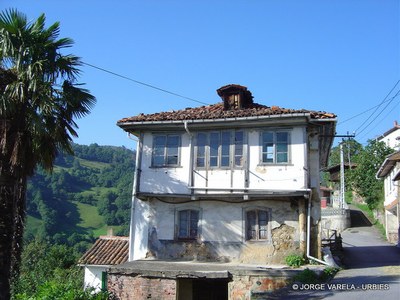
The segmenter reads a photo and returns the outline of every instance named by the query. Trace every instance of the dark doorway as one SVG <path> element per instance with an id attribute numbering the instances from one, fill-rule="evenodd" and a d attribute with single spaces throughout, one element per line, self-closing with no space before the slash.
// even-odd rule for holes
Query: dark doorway
<path id="1" fill-rule="evenodd" d="M 228 300 L 228 283 L 226 280 L 214 279 L 212 280 L 193 280 L 193 300 Z"/>
<path id="2" fill-rule="evenodd" d="M 188 299 L 193 300 L 228 300 L 228 279 L 180 279 L 179 281 L 179 285 L 178 300 L 186 300 Z"/>

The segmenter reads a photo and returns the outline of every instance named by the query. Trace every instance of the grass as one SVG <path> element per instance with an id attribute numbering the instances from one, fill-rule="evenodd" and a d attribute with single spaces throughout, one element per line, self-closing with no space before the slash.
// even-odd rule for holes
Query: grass
<path id="1" fill-rule="evenodd" d="M 87 204 L 77 202 L 73 202 L 76 206 L 78 210 L 78 212 L 80 216 L 81 222 L 77 224 L 78 226 L 89 229 L 93 230 L 95 228 L 100 228 L 104 226 L 104 220 L 102 216 L 98 213 L 97 207 Z"/>
<path id="2" fill-rule="evenodd" d="M 84 160 L 86 159 L 76 158 L 78 159 L 81 166 L 85 166 L 85 167 L 97 169 L 101 170 L 111 165 L 108 163 L 94 161 Z"/>

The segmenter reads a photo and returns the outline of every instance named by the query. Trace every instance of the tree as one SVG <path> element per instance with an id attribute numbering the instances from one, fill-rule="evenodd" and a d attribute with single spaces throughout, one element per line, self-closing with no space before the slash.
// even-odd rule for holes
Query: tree
<path id="1" fill-rule="evenodd" d="M 31 23 L 24 14 L 12 9 L 0 13 L 0 160 L 0 300 L 9 299 L 11 274 L 17 271 L 21 248 L 25 210 L 27 178 L 33 175 L 36 167 L 41 166 L 47 170 L 52 170 L 54 160 L 60 151 L 72 153 L 72 138 L 77 136 L 75 119 L 87 115 L 95 103 L 95 98 L 77 82 L 81 63 L 80 58 L 71 54 L 63 54 L 63 50 L 74 45 L 70 38 L 58 38 L 60 30 L 58 21 L 46 29 L 44 13 Z"/>
<path id="2" fill-rule="evenodd" d="M 374 140 L 369 140 L 367 146 L 361 151 L 359 153 L 356 158 L 357 162 L 357 166 L 349 175 L 349 180 L 352 186 L 359 195 L 364 198 L 370 209 L 377 209 L 382 202 L 383 204 L 383 182 L 377 179 L 376 178 L 376 174 L 379 168 L 385 159 L 387 155 L 393 152 L 393 149 L 389 148 L 382 142 Z"/>

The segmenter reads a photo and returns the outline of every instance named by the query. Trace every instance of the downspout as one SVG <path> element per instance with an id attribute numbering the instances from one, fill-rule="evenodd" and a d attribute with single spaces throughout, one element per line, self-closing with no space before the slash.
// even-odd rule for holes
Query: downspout
<path id="1" fill-rule="evenodd" d="M 310 251 L 311 253 L 311 244 L 310 246 L 311 238 L 311 204 L 313 196 L 312 190 L 310 187 L 309 199 L 308 197 L 307 204 L 307 228 L 306 233 L 307 231 L 306 242 L 306 257 L 311 260 L 320 263 L 320 264 L 329 265 L 328 263 L 312 256 L 311 257 Z M 307 133 L 308 129 L 306 129 L 306 138 L 307 142 L 306 151 L 306 160 L 307 172 L 306 181 L 307 186 L 311 186 L 310 173 L 310 156 L 309 137 Z M 309 122 L 310 122 L 310 118 L 308 117 Z"/>
<path id="2" fill-rule="evenodd" d="M 188 127 L 188 122 L 186 121 L 185 120 L 184 125 L 185 130 L 189 136 L 189 146 L 190 150 L 189 157 L 189 167 L 188 184 L 188 188 L 192 187 L 193 185 L 193 144 L 193 135 L 190 131 Z M 195 193 L 194 192 L 192 188 L 191 190 L 191 194 Z"/>
<path id="3" fill-rule="evenodd" d="M 310 192 L 310 196 L 308 200 L 307 219 L 307 251 L 306 255 L 308 259 L 312 260 L 325 265 L 329 265 L 327 262 L 320 260 L 310 255 L 310 245 L 311 227 L 311 209 L 312 193 L 312 189 Z"/>
<path id="4" fill-rule="evenodd" d="M 138 185 L 140 178 L 140 170 L 143 144 L 143 134 L 141 133 L 139 134 L 139 138 L 137 141 L 137 146 L 136 157 L 134 177 L 132 195 L 132 200 L 130 229 L 129 248 L 129 257 L 128 261 L 132 261 L 134 257 L 134 252 L 135 228 L 135 212 L 137 200 L 137 195 L 139 184 Z M 129 137 L 130 139 L 130 134 Z"/>

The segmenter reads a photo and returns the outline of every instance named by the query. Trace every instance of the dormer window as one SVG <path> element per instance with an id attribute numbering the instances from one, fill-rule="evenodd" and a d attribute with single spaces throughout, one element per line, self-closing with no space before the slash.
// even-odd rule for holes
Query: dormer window
<path id="1" fill-rule="evenodd" d="M 230 84 L 222 87 L 217 90 L 218 95 L 221 97 L 224 103 L 224 110 L 238 110 L 242 109 L 247 108 L 253 104 L 253 99 L 252 95 L 250 91 L 248 91 L 246 87 L 234 84 Z"/>

